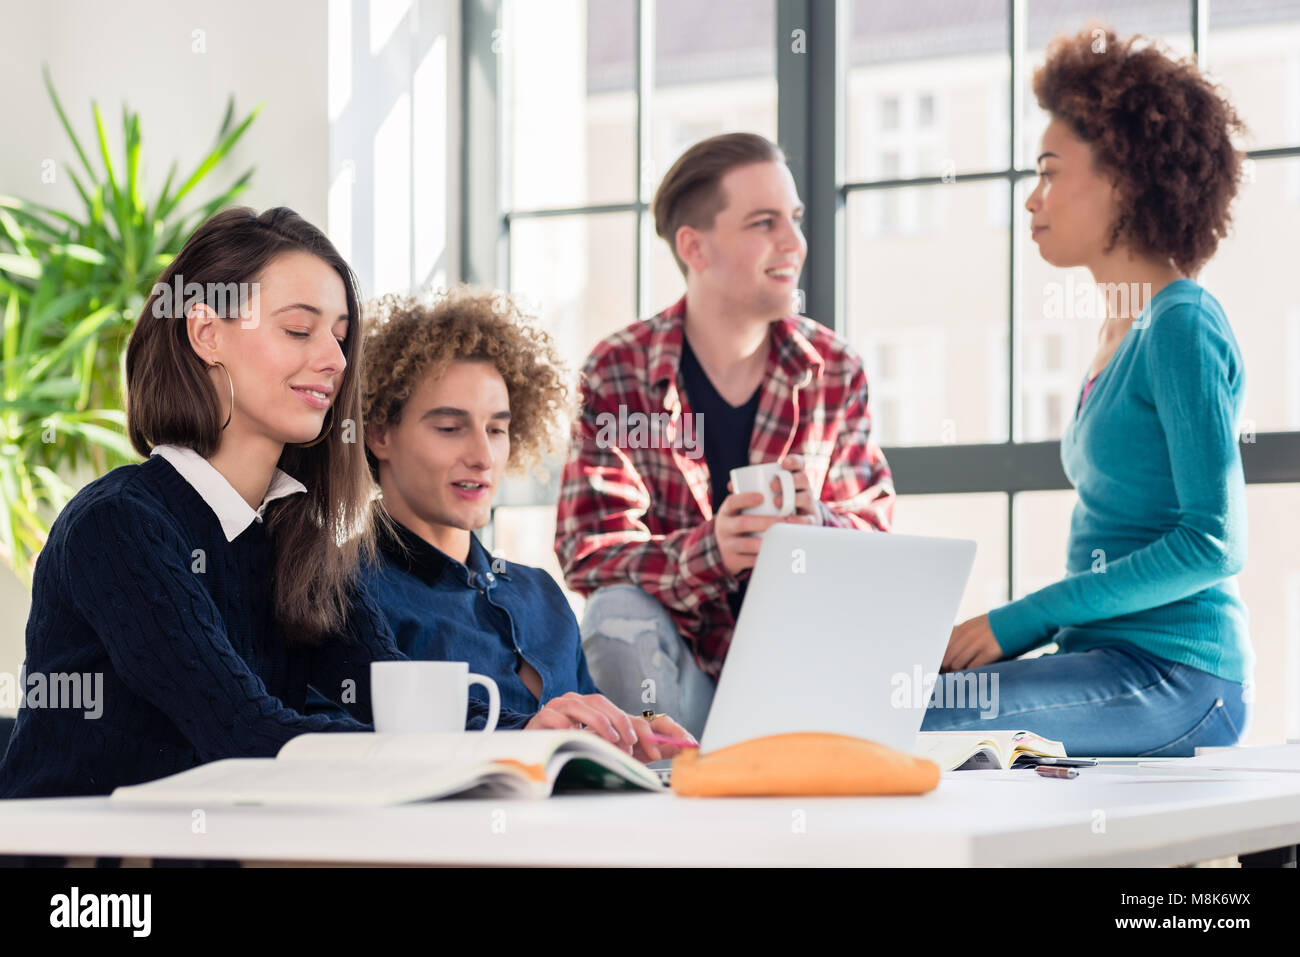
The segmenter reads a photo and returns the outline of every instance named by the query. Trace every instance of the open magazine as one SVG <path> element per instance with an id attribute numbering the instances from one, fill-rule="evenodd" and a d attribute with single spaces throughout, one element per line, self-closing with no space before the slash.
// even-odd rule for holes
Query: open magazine
<path id="1" fill-rule="evenodd" d="M 144 784 L 119 787 L 109 797 L 114 804 L 249 804 L 253 805 L 378 806 L 432 800 L 453 795 L 492 797 L 544 798 L 559 790 L 624 789 L 666 791 L 655 772 L 590 732 L 502 730 L 484 734 L 477 732 L 387 734 L 366 732 L 302 734 L 286 743 L 275 758 L 237 758 L 216 761 Z"/>
<path id="2" fill-rule="evenodd" d="M 1047 739 L 1028 731 L 1003 730 L 999 731 L 939 731 L 918 733 L 914 754 L 936 762 L 942 770 L 1008 769 L 1035 766 L 1041 757 L 1068 757 L 1061 742 Z"/>

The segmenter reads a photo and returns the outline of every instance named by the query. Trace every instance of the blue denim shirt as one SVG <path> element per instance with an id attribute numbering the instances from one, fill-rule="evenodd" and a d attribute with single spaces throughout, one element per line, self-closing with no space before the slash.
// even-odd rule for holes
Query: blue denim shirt
<path id="1" fill-rule="evenodd" d="M 466 564 L 453 559 L 398 523 L 398 540 L 380 535 L 381 563 L 363 568 L 366 586 L 392 626 L 398 648 L 412 659 L 468 661 L 470 671 L 492 677 L 499 686 L 502 708 L 530 715 L 549 699 L 572 691 L 584 694 L 599 693 L 586 667 L 577 620 L 559 586 L 546 571 L 492 557 L 473 534 Z M 531 665 L 542 679 L 541 701 L 526 688 L 517 671 L 521 659 Z M 471 696 L 486 702 L 486 692 L 477 684 L 470 688 Z"/>

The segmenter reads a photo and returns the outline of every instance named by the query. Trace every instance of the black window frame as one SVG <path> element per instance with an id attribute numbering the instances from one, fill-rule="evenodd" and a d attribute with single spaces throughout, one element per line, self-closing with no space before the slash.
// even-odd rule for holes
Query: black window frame
<path id="1" fill-rule="evenodd" d="M 886 447 L 899 495 L 999 493 L 1007 495 L 1007 599 L 1016 592 L 1016 495 L 1025 492 L 1072 490 L 1060 464 L 1060 441 L 1018 441 L 1018 327 L 1021 309 L 1020 278 L 1017 251 L 1025 230 L 1017 203 L 1017 184 L 1037 172 L 1016 164 L 1018 138 L 1022 136 L 1027 11 L 1026 0 L 1007 0 L 1009 77 L 1008 167 L 899 179 L 848 181 L 844 175 L 845 133 L 844 102 L 848 66 L 849 0 L 775 0 L 778 137 L 804 203 L 808 252 L 802 282 L 807 314 L 842 333 L 845 328 L 845 206 L 850 193 L 986 181 L 1006 181 L 1009 203 L 1007 441 L 990 443 Z M 637 216 L 635 314 L 649 316 L 649 244 L 655 241 L 649 205 L 654 187 L 639 174 L 649 159 L 649 106 L 653 88 L 655 0 L 636 0 L 637 169 L 635 202 L 520 210 L 508 208 L 504 183 L 510 167 L 509 125 L 501 107 L 501 91 L 507 87 L 509 65 L 501 54 L 504 0 L 462 0 L 463 53 L 461 258 L 463 279 L 472 283 L 510 285 L 509 241 L 512 224 L 524 219 L 633 212 Z M 1300 483 L 1300 430 L 1251 433 L 1241 446 L 1246 484 Z M 1187 0 L 1193 52 L 1203 62 L 1208 39 L 1210 0 Z M 498 506 L 554 504 L 559 486 L 554 475 L 550 484 L 533 486 L 526 496 L 503 497 Z M 1259 163 L 1300 158 L 1300 144 L 1248 151 L 1247 157 Z"/>

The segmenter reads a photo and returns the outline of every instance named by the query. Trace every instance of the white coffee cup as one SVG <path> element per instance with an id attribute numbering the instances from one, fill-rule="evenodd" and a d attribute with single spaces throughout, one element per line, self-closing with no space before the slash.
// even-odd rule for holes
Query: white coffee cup
<path id="1" fill-rule="evenodd" d="M 765 516 L 788 516 L 795 513 L 795 492 L 793 474 L 775 461 L 733 469 L 730 474 L 735 493 L 757 492 L 764 496 L 764 504 L 743 510 L 743 514 Z M 779 509 L 775 504 L 771 483 L 773 478 L 780 480 L 782 504 Z"/>
<path id="2" fill-rule="evenodd" d="M 375 731 L 383 733 L 447 732 L 465 732 L 469 685 L 476 683 L 486 687 L 489 697 L 489 714 L 483 732 L 495 730 L 500 710 L 499 688 L 491 677 L 468 672 L 469 665 L 465 662 L 396 660 L 371 662 L 371 690 Z"/>

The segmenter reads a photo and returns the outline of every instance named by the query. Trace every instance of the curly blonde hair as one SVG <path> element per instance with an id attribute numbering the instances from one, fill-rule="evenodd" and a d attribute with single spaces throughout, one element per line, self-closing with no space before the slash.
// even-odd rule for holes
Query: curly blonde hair
<path id="1" fill-rule="evenodd" d="M 508 390 L 510 410 L 508 471 L 519 472 L 535 466 L 567 440 L 576 394 L 569 368 L 560 357 L 552 338 L 510 294 L 460 284 L 430 300 L 391 294 L 367 305 L 364 327 L 362 391 L 363 421 L 368 425 L 398 424 L 404 405 L 420 381 L 429 373 L 440 377 L 454 361 L 482 361 L 490 363 L 502 377 Z M 367 448 L 366 456 L 373 479 L 378 483 L 378 463 Z"/>

